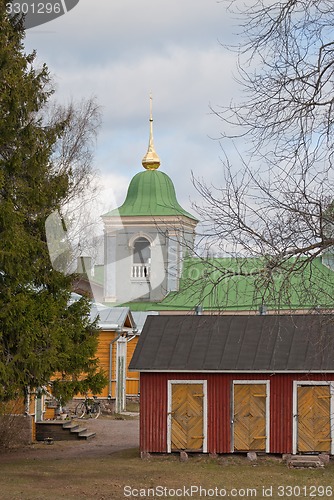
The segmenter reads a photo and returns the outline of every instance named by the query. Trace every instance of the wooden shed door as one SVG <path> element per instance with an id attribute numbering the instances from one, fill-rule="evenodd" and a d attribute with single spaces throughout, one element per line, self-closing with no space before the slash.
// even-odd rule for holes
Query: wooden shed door
<path id="1" fill-rule="evenodd" d="M 298 386 L 297 395 L 298 408 L 297 441 L 297 448 L 298 452 L 331 452 L 330 408 L 330 404 L 331 398 L 329 385 L 322 386 Z"/>
<path id="2" fill-rule="evenodd" d="M 172 384 L 171 424 L 171 451 L 179 450 L 198 451 L 203 451 L 204 431 L 204 421 L 203 417 L 204 407 L 204 397 L 203 384 Z"/>
<path id="3" fill-rule="evenodd" d="M 266 451 L 266 396 L 266 384 L 234 384 L 234 451 Z"/>

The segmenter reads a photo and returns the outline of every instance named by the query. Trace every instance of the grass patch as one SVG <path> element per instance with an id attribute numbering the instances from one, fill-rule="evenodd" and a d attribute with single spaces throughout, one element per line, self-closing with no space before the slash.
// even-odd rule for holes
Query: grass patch
<path id="1" fill-rule="evenodd" d="M 127 401 L 126 406 L 126 411 L 131 412 L 139 412 L 139 403 L 134 401 Z"/>
<path id="2" fill-rule="evenodd" d="M 229 495 L 232 489 L 239 490 L 240 495 L 233 495 L 233 498 L 264 498 L 262 489 L 272 487 L 272 498 L 311 498 L 311 487 L 317 488 L 321 486 L 334 488 L 334 464 L 330 463 L 324 469 L 288 469 L 286 465 L 276 458 L 264 458 L 259 460 L 256 465 L 243 457 L 229 456 L 212 459 L 206 456 L 191 456 L 188 462 L 180 463 L 178 456 L 174 455 L 152 457 L 147 460 L 141 460 L 138 456 L 138 449 L 114 453 L 106 458 L 87 458 L 80 456 L 76 460 L 34 459 L 32 454 L 29 459 L 14 460 L 12 456 L 10 463 L 2 463 L 0 471 L 1 500 L 25 500 L 70 498 L 105 499 L 146 498 L 159 498 L 148 491 L 149 488 L 166 488 L 166 495 L 161 498 L 190 498 L 173 494 L 176 489 L 199 487 L 209 490 L 225 490 Z M 300 487 L 300 495 L 293 494 L 279 495 L 279 486 Z M 319 494 L 320 490 L 315 489 L 315 498 L 329 498 L 334 495 Z M 206 498 L 195 494 L 191 498 Z M 131 495 L 132 491 L 138 495 Z M 123 494 L 130 493 L 129 497 Z"/>

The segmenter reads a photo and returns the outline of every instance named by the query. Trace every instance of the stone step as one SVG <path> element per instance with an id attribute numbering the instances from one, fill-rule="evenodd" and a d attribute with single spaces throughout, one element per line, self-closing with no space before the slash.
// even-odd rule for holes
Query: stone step
<path id="1" fill-rule="evenodd" d="M 324 467 L 324 464 L 322 460 L 316 455 L 295 455 L 290 458 L 287 462 L 288 467 L 299 468 L 317 468 Z"/>
<path id="2" fill-rule="evenodd" d="M 62 427 L 67 430 L 71 431 L 75 429 L 79 428 L 79 425 L 71 422 L 66 422 L 68 423 L 64 423 Z"/>
<path id="3" fill-rule="evenodd" d="M 78 434 L 78 438 L 81 439 L 87 440 L 95 437 L 96 435 L 96 433 L 95 432 L 91 432 L 87 430 L 83 431 Z"/>
<path id="4" fill-rule="evenodd" d="M 76 428 L 70 430 L 71 435 L 72 434 L 75 434 L 79 436 L 81 432 L 82 433 L 87 431 L 87 428 L 77 426 Z"/>
<path id="5" fill-rule="evenodd" d="M 70 421 L 66 422 L 56 421 L 45 421 L 36 423 L 36 440 L 39 441 L 51 441 L 49 442 L 68 440 L 82 439 L 86 440 L 95 437 L 96 434 L 77 424 Z"/>

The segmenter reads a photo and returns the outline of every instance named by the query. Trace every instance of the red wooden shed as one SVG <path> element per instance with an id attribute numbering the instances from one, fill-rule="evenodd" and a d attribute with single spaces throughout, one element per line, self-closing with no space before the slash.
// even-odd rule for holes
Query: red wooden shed
<path id="1" fill-rule="evenodd" d="M 141 402 L 140 419 L 140 451 L 145 452 L 171 452 L 183 450 L 192 452 L 223 453 L 254 451 L 272 453 L 334 453 L 334 319 L 332 315 L 311 315 L 277 316 L 273 315 L 259 316 L 155 316 L 148 317 L 129 368 L 140 371 Z"/>

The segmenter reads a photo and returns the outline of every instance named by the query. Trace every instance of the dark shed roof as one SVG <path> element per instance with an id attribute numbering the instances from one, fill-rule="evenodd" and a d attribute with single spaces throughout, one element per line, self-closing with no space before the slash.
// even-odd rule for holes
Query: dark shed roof
<path id="1" fill-rule="evenodd" d="M 149 316 L 146 322 L 130 365 L 130 369 L 142 371 L 248 371 L 252 372 L 265 371 L 273 372 L 288 371 L 297 372 L 334 371 L 334 315 L 286 315 L 245 316 L 241 315 L 199 316 Z"/>

